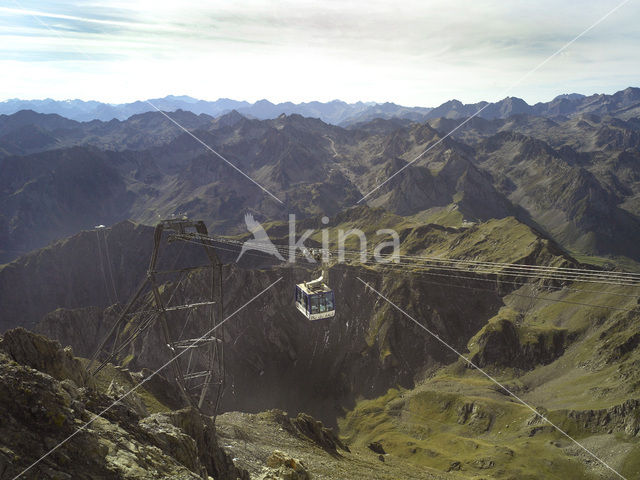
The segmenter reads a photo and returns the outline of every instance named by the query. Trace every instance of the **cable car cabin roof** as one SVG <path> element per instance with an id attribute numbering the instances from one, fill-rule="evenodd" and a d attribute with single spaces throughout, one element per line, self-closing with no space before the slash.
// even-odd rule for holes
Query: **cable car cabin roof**
<path id="1" fill-rule="evenodd" d="M 326 285 L 324 283 L 310 284 L 301 283 L 296 285 L 305 293 L 308 294 L 314 294 L 318 293 L 331 292 L 332 290 Z"/>

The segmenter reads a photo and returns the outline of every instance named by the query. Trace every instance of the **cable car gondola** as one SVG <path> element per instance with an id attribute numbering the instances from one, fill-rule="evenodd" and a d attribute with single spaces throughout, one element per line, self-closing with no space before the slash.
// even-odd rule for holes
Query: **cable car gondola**
<path id="1" fill-rule="evenodd" d="M 323 275 L 317 279 L 309 282 L 305 282 L 296 285 L 295 294 L 295 300 L 297 309 L 308 319 L 312 321 L 330 318 L 335 315 L 335 308 L 334 293 L 327 285 L 323 283 Z"/>

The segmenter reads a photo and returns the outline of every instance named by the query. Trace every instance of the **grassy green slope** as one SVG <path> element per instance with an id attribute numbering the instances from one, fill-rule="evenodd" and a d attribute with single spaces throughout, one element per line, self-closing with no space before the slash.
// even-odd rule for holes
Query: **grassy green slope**
<path id="1" fill-rule="evenodd" d="M 640 398 L 640 348 L 638 288 L 588 283 L 567 284 L 563 290 L 537 281 L 513 290 L 503 298 L 506 306 L 469 341 L 464 355 L 481 365 L 486 372 L 531 406 L 539 410 L 583 445 L 627 478 L 640 478 L 640 443 L 635 435 L 640 428 L 640 410 L 632 400 Z M 425 372 L 425 379 L 412 390 L 391 390 L 382 397 L 361 401 L 340 420 L 341 434 L 353 445 L 363 446 L 373 441 L 380 441 L 388 453 L 412 463 L 446 471 L 459 469 L 470 478 L 523 479 L 553 478 L 590 479 L 615 478 L 613 473 L 561 433 L 552 427 L 482 374 L 461 360 L 434 372 Z M 555 256 L 558 247 L 546 240 L 539 239 L 532 230 L 512 219 L 490 221 L 440 237 L 425 227 L 412 228 L 402 245 L 410 250 L 433 255 L 509 262 L 521 260 L 535 251 L 544 263 L 559 265 L 570 257 Z M 464 296 L 452 292 L 452 301 L 465 301 Z M 413 306 L 398 303 L 410 313 Z"/>

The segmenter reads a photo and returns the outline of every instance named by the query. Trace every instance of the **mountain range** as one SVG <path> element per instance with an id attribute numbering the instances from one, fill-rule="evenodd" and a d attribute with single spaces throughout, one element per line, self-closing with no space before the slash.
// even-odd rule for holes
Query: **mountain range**
<path id="1" fill-rule="evenodd" d="M 422 123 L 400 118 L 376 119 L 345 128 L 295 114 L 265 120 L 250 119 L 234 111 L 216 118 L 180 110 L 169 115 L 283 202 L 279 203 L 219 159 L 159 112 L 142 113 L 123 120 L 79 122 L 56 115 L 23 111 L 0 117 L 0 241 L 4 262 L 82 229 L 129 219 L 152 224 L 169 215 L 184 214 L 202 218 L 221 233 L 238 233 L 244 229 L 244 213 L 249 210 L 261 220 L 285 219 L 290 212 L 302 216 L 321 214 L 332 215 L 355 205 L 365 195 L 426 150 L 418 162 L 383 185 L 366 202 L 397 214 L 455 224 L 512 216 L 540 230 L 576 253 L 640 259 L 640 244 L 634 240 L 640 216 L 640 121 L 635 117 L 625 119 L 591 112 L 551 118 L 519 113 L 503 119 L 474 118 L 464 124 L 462 119 L 441 117 Z M 632 92 L 613 95 L 607 105 L 619 105 L 613 98 L 630 98 Z M 565 101 L 586 101 L 576 96 Z"/>
<path id="2" fill-rule="evenodd" d="M 159 111 L 142 111 L 118 118 L 80 120 L 26 109 L 0 116 L 0 333 L 0 477 L 13 478 L 89 420 L 94 422 L 33 468 L 32 478 L 217 478 L 221 479 L 410 478 L 438 480 L 570 478 L 580 480 L 609 480 L 614 469 L 622 478 L 640 478 L 640 312 L 637 274 L 640 270 L 640 89 L 630 88 L 612 95 L 563 95 L 546 104 L 529 105 L 518 99 L 468 105 L 453 101 L 425 112 L 394 105 L 333 106 L 334 121 L 320 103 L 309 116 L 272 107 L 228 104 L 218 113 L 183 108 L 191 99 L 172 97 L 166 113 L 190 132 L 184 132 Z M 222 307 L 228 320 L 215 339 L 225 345 L 226 384 L 216 418 L 207 402 L 201 411 L 185 408 L 169 369 L 150 375 L 166 363 L 167 341 L 149 311 L 158 298 L 146 293 L 135 300 L 141 310 L 125 318 L 121 334 L 132 338 L 96 376 L 87 374 L 86 363 L 148 272 L 156 222 L 185 215 L 205 222 L 212 233 L 228 236 L 229 244 L 215 246 L 222 263 Z M 288 214 L 297 214 L 297 236 L 312 228 L 307 246 L 319 246 L 326 234 L 335 248 L 339 232 L 359 228 L 371 240 L 383 227 L 396 230 L 405 260 L 397 264 L 331 263 L 322 274 L 335 295 L 336 317 L 310 323 L 292 303 L 295 285 L 318 276 L 318 265 L 294 264 L 248 254 L 238 261 L 237 243 L 252 238 L 244 219 L 250 212 L 275 244 L 289 243 Z M 172 271 L 156 294 L 169 307 L 196 302 L 210 294 L 210 270 L 201 268 L 203 252 L 176 240 L 163 249 L 157 264 Z M 177 309 L 165 328 L 173 338 L 198 338 L 209 326 L 210 316 Z M 543 272 L 589 272 L 581 278 L 519 273 L 531 267 Z M 626 272 L 628 282 L 598 282 L 602 272 Z M 446 261 L 492 266 L 490 271 L 446 267 Z M 206 356 L 195 353 L 187 360 L 195 373 L 206 365 Z M 441 266 L 413 263 L 406 259 L 441 259 Z M 283 203 L 250 181 L 248 175 Z"/>
<path id="3" fill-rule="evenodd" d="M 360 102 L 351 104 L 337 100 L 329 102 L 312 102 L 296 104 L 289 102 L 274 104 L 264 99 L 253 103 L 222 98 L 215 101 L 200 100 L 187 96 L 176 96 L 170 95 L 163 98 L 152 99 L 121 104 L 111 104 L 95 101 L 72 100 L 60 101 L 51 99 L 39 100 L 29 100 L 13 99 L 0 102 L 0 114 L 11 114 L 23 110 L 31 110 L 41 113 L 54 113 L 78 121 L 102 120 L 107 121 L 114 119 L 125 120 L 131 116 L 153 111 L 157 108 L 166 111 L 185 110 L 199 115 L 204 114 L 215 117 L 235 110 L 251 118 L 264 119 L 274 118 L 283 113 L 288 114 L 296 113 L 309 117 L 319 118 L 329 123 L 338 124 L 360 116 L 372 110 L 379 110 L 377 104 Z M 384 108 L 389 116 L 400 111 L 414 111 L 394 104 L 385 104 Z M 415 108 L 417 112 L 428 112 L 429 109 Z"/>
<path id="4" fill-rule="evenodd" d="M 132 116 L 158 109 L 170 112 L 180 110 L 217 117 L 235 110 L 247 117 L 258 119 L 273 119 L 282 114 L 297 114 L 307 117 L 318 118 L 327 123 L 345 126 L 380 118 L 401 118 L 417 121 L 439 118 L 462 118 L 474 115 L 487 119 L 505 118 L 518 114 L 525 114 L 549 117 L 590 113 L 628 118 L 637 117 L 640 109 L 640 89 L 631 87 L 611 95 L 603 94 L 584 95 L 575 93 L 559 95 L 549 102 L 541 102 L 531 105 L 516 97 L 508 97 L 496 102 L 480 102 L 472 104 L 464 104 L 457 100 L 450 100 L 435 108 L 402 106 L 389 102 L 384 103 L 366 102 L 348 103 L 338 100 L 323 102 L 314 101 L 301 103 L 284 102 L 275 104 L 265 99 L 251 103 L 223 98 L 213 101 L 200 100 L 187 96 L 169 95 L 165 97 L 119 104 L 112 104 L 96 101 L 46 99 L 42 100 L 11 99 L 0 102 L 0 114 L 10 115 L 22 110 L 32 110 L 39 113 L 54 113 L 70 119 L 84 122 L 94 120 L 108 121 L 113 119 L 124 120 Z"/>

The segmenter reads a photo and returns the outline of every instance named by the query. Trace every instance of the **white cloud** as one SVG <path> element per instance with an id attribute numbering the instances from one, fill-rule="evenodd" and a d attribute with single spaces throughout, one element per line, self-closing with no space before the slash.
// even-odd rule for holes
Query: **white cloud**
<path id="1" fill-rule="evenodd" d="M 178 2 L 141 0 L 130 2 L 23 2 L 3 9 L 0 69 L 10 73 L 3 86 L 2 97 L 40 97 L 97 99 L 116 102 L 174 94 L 185 94 L 208 99 L 221 97 L 300 101 L 333 99 L 391 101 L 411 105 L 435 105 L 454 97 L 464 101 L 493 100 L 516 80 L 618 4 L 601 0 L 553 2 L 497 1 L 408 1 L 397 4 L 380 1 L 275 1 Z M 628 86 L 640 73 L 636 55 L 640 40 L 636 25 L 640 7 L 631 1 L 510 93 L 531 102 L 548 99 L 559 93 L 574 91 L 590 93 L 600 88 L 609 91 Z"/>

